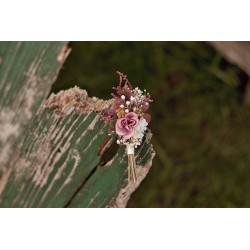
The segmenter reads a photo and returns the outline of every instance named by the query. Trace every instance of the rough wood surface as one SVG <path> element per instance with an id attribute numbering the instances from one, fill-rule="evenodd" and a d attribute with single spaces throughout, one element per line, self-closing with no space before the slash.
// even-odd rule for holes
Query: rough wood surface
<path id="1" fill-rule="evenodd" d="M 120 147 L 118 151 L 111 159 L 104 163 L 100 160 L 107 152 L 108 146 L 112 145 L 112 139 L 103 147 L 104 143 L 107 139 L 107 126 L 100 119 L 100 111 L 110 106 L 112 100 L 106 101 L 88 97 L 87 92 L 76 87 L 51 96 L 41 107 L 41 105 L 49 90 L 68 51 L 64 43 L 46 43 L 34 46 L 36 50 L 34 54 L 30 53 L 27 45 L 15 43 L 11 45 L 21 56 L 24 51 L 29 60 L 33 74 L 24 75 L 25 67 L 19 70 L 23 72 L 16 73 L 16 77 L 9 81 L 4 80 L 0 86 L 5 89 L 8 82 L 12 92 L 7 91 L 4 104 L 0 108 L 9 110 L 12 116 L 10 120 L 6 112 L 1 113 L 1 124 L 5 126 L 5 130 L 12 131 L 6 134 L 2 131 L 0 139 L 0 154 L 5 154 L 5 160 L 0 163 L 0 207 L 125 207 L 131 193 L 135 190 L 146 175 L 151 166 L 154 155 L 154 150 L 149 142 L 151 135 L 149 131 L 143 145 L 136 151 L 136 160 L 138 165 L 139 181 L 134 184 L 127 184 L 127 158 L 124 147 Z M 9 44 L 4 44 L 6 51 L 1 57 L 5 58 L 11 48 Z M 14 95 L 19 103 L 13 104 L 8 101 Z M 13 67 L 17 69 L 21 65 L 15 66 L 15 56 L 12 57 Z M 35 75 L 37 80 L 32 85 L 28 84 Z M 31 101 L 24 102 L 21 100 L 31 97 Z M 15 82 L 19 81 L 18 89 Z M 20 46 L 24 49 L 19 52 Z M 6 79 L 10 78 L 7 73 Z M 30 92 L 36 93 L 32 96 Z M 6 72 L 1 70 L 2 74 Z"/>
<path id="2" fill-rule="evenodd" d="M 6 182 L 2 182 L 1 205 L 5 207 L 98 207 L 124 207 L 131 194 L 143 179 L 150 168 L 154 154 L 152 147 L 146 140 L 137 152 L 136 156 L 137 160 L 139 176 L 139 181 L 135 184 L 127 185 L 127 157 L 124 148 L 121 147 L 116 155 L 108 162 L 103 166 L 99 166 L 101 155 L 98 155 L 99 147 L 108 138 L 107 125 L 100 120 L 100 111 L 109 107 L 112 101 L 104 101 L 95 97 L 89 98 L 86 92 L 76 87 L 69 90 L 60 92 L 56 95 L 52 95 L 45 104 L 43 109 L 37 114 L 29 128 L 22 146 L 19 153 L 19 157 L 13 161 L 12 167 L 8 172 Z M 148 140 L 151 134 L 148 133 Z"/>
<path id="3" fill-rule="evenodd" d="M 0 170 L 7 174 L 3 168 L 11 164 L 12 157 L 17 157 L 17 152 L 23 135 L 27 130 L 27 125 L 36 113 L 44 100 L 47 96 L 53 83 L 54 82 L 61 67 L 69 52 L 66 42 L 0 42 L 0 129 Z M 0 189 L 1 192 L 1 184 Z"/>

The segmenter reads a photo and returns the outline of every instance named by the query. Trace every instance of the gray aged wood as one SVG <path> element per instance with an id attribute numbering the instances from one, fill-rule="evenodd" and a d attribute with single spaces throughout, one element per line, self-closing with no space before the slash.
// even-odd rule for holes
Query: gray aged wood
<path id="1" fill-rule="evenodd" d="M 214 41 L 209 43 L 211 44 L 211 45 L 220 52 L 221 52 L 226 59 L 233 64 L 235 64 L 243 70 L 249 77 L 250 75 L 250 42 L 224 42 Z M 243 96 L 243 100 L 246 105 L 250 107 L 250 79 L 246 84 L 245 91 Z"/>
<path id="2" fill-rule="evenodd" d="M 217 41 L 208 42 L 210 43 L 210 44 L 223 54 L 228 61 L 234 64 L 235 64 L 241 68 L 250 76 L 250 42 L 225 42 Z"/>

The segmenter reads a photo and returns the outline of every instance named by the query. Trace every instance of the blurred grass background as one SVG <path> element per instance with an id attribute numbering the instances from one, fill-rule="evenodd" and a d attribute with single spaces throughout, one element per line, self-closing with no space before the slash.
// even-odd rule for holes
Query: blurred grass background
<path id="1" fill-rule="evenodd" d="M 149 91 L 154 101 L 151 106 L 152 121 L 149 127 L 153 133 L 153 143 L 156 153 L 151 170 L 146 178 L 130 199 L 127 207 L 250 207 L 250 109 L 243 102 L 244 83 L 247 77 L 240 69 L 230 64 L 217 52 L 205 42 L 70 42 L 72 51 L 61 71 L 58 79 L 53 88 L 53 92 L 72 87 L 76 85 L 87 90 L 90 96 L 95 96 L 106 99 L 111 98 L 112 87 L 118 84 L 117 70 L 126 74 L 133 85 Z"/>

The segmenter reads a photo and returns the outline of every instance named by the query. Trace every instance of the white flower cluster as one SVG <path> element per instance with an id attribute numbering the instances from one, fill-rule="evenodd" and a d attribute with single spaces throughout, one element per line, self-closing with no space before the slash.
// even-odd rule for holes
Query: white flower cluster
<path id="1" fill-rule="evenodd" d="M 132 91 L 133 94 L 134 92 L 135 96 L 133 101 L 137 102 L 141 102 L 146 96 L 144 95 L 142 90 L 141 90 L 137 87 L 133 90 Z M 146 92 L 146 90 L 143 91 Z"/>
<path id="2" fill-rule="evenodd" d="M 144 118 L 141 118 L 138 125 L 135 128 L 135 132 L 133 138 L 137 139 L 138 140 L 142 140 L 143 137 L 146 130 L 147 130 L 147 126 L 148 124 Z"/>
<path id="3" fill-rule="evenodd" d="M 134 136 L 129 140 L 131 141 L 125 144 L 128 144 L 133 145 L 136 149 L 137 147 L 137 146 L 141 145 L 142 139 L 143 138 L 145 133 L 147 129 L 147 126 L 148 124 L 144 118 L 141 118 L 138 125 L 135 128 Z"/>

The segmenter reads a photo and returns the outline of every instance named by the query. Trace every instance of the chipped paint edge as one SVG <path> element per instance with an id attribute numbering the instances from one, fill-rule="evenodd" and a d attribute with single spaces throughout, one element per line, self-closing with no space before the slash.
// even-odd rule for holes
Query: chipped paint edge
<path id="1" fill-rule="evenodd" d="M 113 202 L 108 206 L 106 207 L 113 208 L 125 208 L 129 199 L 134 191 L 138 188 L 140 184 L 144 179 L 152 166 L 153 159 L 156 154 L 152 144 L 148 143 L 149 147 L 150 145 L 151 157 L 149 161 L 148 161 L 146 165 L 142 166 L 140 165 L 136 167 L 139 169 L 138 178 L 137 182 L 135 183 L 132 182 L 127 184 L 126 186 L 121 189 Z M 152 137 L 152 134 L 150 130 L 147 135 L 146 141 L 149 142 L 149 141 Z"/>

